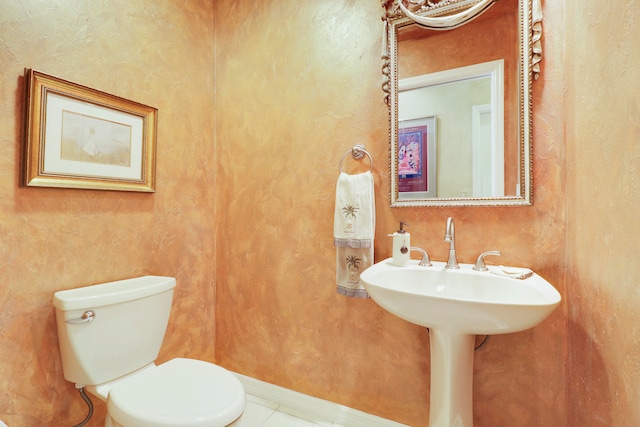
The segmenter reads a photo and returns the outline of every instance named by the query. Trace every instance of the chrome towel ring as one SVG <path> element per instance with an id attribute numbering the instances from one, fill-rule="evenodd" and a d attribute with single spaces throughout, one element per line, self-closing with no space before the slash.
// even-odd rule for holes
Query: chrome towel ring
<path id="1" fill-rule="evenodd" d="M 343 167 L 343 163 L 348 154 L 352 155 L 353 159 L 358 160 L 362 159 L 365 155 L 368 157 L 370 164 L 370 172 L 374 171 L 373 170 L 373 162 L 372 157 L 363 144 L 357 144 L 352 147 L 352 149 L 344 153 L 339 163 L 339 168 L 340 172 L 344 172 Z"/>

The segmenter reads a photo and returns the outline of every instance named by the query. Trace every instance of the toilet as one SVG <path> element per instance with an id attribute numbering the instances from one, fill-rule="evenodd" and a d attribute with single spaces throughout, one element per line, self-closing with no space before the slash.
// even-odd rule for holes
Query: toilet
<path id="1" fill-rule="evenodd" d="M 159 365 L 155 364 L 167 327 L 176 280 L 171 277 L 146 276 L 56 292 L 53 301 L 55 309 L 60 351 L 65 379 L 76 384 L 79 389 L 83 387 L 107 404 L 105 427 L 222 427 L 230 425 L 242 415 L 246 404 L 245 393 L 241 383 L 232 373 L 217 365 L 204 361 L 182 358 L 176 358 Z"/>

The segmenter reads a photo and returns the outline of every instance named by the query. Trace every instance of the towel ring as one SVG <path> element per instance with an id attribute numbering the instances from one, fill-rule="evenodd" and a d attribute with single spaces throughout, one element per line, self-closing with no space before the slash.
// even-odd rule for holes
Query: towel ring
<path id="1" fill-rule="evenodd" d="M 339 168 L 340 172 L 344 172 L 342 167 L 344 161 L 348 154 L 351 154 L 355 160 L 359 160 L 363 158 L 365 154 L 369 158 L 370 164 L 370 172 L 374 171 L 373 170 L 373 162 L 372 157 L 365 148 L 363 144 L 357 144 L 352 147 L 352 149 L 344 153 L 339 163 Z"/>

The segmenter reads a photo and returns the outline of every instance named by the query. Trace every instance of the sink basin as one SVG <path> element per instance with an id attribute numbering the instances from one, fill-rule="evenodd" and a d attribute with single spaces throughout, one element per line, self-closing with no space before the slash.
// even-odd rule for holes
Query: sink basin
<path id="1" fill-rule="evenodd" d="M 435 329 L 442 329 L 477 335 L 489 335 L 516 332 L 534 327 L 551 314 L 561 301 L 560 294 L 550 283 L 536 274 L 523 280 L 500 276 L 491 272 L 476 272 L 470 264 L 461 264 L 458 270 L 446 270 L 443 262 L 434 262 L 432 267 L 419 266 L 417 260 L 404 267 L 396 267 L 389 258 L 368 268 L 360 276 L 369 294 L 375 302 L 391 313 L 412 323 Z M 496 272 L 500 267 L 488 267 Z"/>
<path id="2" fill-rule="evenodd" d="M 537 273 L 523 280 L 494 274 L 503 271 L 498 267 L 489 267 L 490 271 L 484 272 L 474 271 L 470 264 L 460 264 L 460 269 L 454 270 L 444 269 L 444 262 L 434 262 L 431 267 L 419 266 L 417 260 L 404 267 L 393 266 L 391 258 L 377 263 L 363 271 L 360 277 L 372 299 L 384 309 L 405 320 L 430 328 L 431 386 L 429 416 L 429 427 L 472 427 L 473 358 L 476 335 L 502 334 L 521 331 L 535 326 L 544 320 L 559 305 L 561 298 L 557 290 Z"/>

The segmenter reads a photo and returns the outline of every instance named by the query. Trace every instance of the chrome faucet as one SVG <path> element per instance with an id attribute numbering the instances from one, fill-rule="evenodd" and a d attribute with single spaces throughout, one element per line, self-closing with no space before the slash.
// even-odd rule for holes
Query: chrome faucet
<path id="1" fill-rule="evenodd" d="M 448 217 L 447 220 L 444 241 L 450 243 L 449 255 L 447 263 L 445 267 L 447 269 L 458 269 L 460 268 L 458 264 L 456 256 L 455 243 L 455 228 L 454 221 L 452 217 Z"/>

